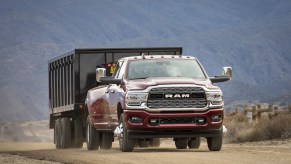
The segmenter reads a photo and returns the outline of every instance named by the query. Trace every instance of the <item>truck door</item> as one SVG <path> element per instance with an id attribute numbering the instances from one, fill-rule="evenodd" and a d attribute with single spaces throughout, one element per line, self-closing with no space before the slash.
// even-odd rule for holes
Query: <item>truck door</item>
<path id="1" fill-rule="evenodd" d="M 106 91 L 108 104 L 109 104 L 108 119 L 109 122 L 117 122 L 118 118 L 117 117 L 117 107 L 120 97 L 123 97 L 124 92 L 123 91 L 120 87 L 120 85 L 112 84 L 110 84 L 107 89 Z M 123 75 L 125 71 L 125 66 L 124 61 L 121 61 L 116 64 L 116 66 L 115 71 L 113 75 L 114 78 L 118 79 L 122 79 Z"/>

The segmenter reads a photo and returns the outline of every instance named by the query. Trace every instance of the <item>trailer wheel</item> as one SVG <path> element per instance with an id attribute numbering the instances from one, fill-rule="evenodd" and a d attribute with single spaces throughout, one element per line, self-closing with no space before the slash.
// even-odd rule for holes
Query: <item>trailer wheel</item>
<path id="1" fill-rule="evenodd" d="M 57 149 L 61 148 L 60 147 L 60 124 L 61 126 L 60 122 L 61 120 L 60 119 L 56 119 L 55 121 L 54 128 L 54 142 Z"/>
<path id="2" fill-rule="evenodd" d="M 92 125 L 90 121 L 89 116 L 88 116 L 86 124 L 86 137 L 87 149 L 90 150 L 97 150 L 99 147 L 99 134 L 96 130 Z"/>
<path id="3" fill-rule="evenodd" d="M 201 143 L 200 137 L 196 137 L 194 138 L 190 138 L 188 141 L 188 145 L 189 149 L 198 149 L 200 146 L 200 141 Z"/>
<path id="4" fill-rule="evenodd" d="M 60 122 L 61 126 L 60 127 L 60 147 L 63 149 L 67 148 L 71 146 L 71 123 L 69 118 L 67 117 L 63 118 L 62 118 Z"/>
<path id="5" fill-rule="evenodd" d="M 108 132 L 103 132 L 102 135 L 101 143 L 100 144 L 100 148 L 103 149 L 110 149 L 112 148 L 113 134 L 114 133 Z"/>
<path id="6" fill-rule="evenodd" d="M 186 149 L 188 145 L 188 140 L 186 139 L 175 139 L 175 145 L 177 149 Z"/>
<path id="7" fill-rule="evenodd" d="M 76 118 L 74 121 L 74 125 L 73 129 L 74 133 L 74 139 L 73 137 L 74 143 L 73 141 L 74 145 L 72 145 L 76 148 L 82 148 L 83 146 L 83 130 L 82 119 L 80 118 Z"/>
<path id="8" fill-rule="evenodd" d="M 222 137 L 223 139 L 222 130 L 220 134 L 220 135 L 216 137 L 208 137 L 207 139 L 208 149 L 211 151 L 220 151 L 222 147 L 222 141 L 223 143 Z"/>
<path id="9" fill-rule="evenodd" d="M 152 140 L 151 138 L 149 142 L 151 147 L 159 147 L 160 145 L 160 138 L 153 138 Z"/>
<path id="10" fill-rule="evenodd" d="M 121 118 L 119 120 L 119 127 L 121 131 L 119 142 L 120 150 L 123 152 L 129 152 L 133 151 L 135 143 L 134 140 L 135 139 L 129 138 L 125 124 L 124 114 L 121 114 Z"/>

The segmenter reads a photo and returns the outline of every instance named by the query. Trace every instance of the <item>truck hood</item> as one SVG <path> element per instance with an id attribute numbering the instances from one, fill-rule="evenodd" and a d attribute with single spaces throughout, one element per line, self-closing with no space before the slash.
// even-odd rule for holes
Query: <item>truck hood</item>
<path id="1" fill-rule="evenodd" d="M 217 87 L 212 85 L 212 84 L 209 79 L 198 79 L 183 77 L 155 77 L 153 78 L 141 79 L 131 80 L 127 81 L 127 82 L 126 86 L 127 90 L 143 90 L 147 88 L 147 87 L 161 85 L 167 85 L 184 84 L 192 84 L 202 86 L 204 86 L 210 89 L 211 88 L 216 89 Z"/>

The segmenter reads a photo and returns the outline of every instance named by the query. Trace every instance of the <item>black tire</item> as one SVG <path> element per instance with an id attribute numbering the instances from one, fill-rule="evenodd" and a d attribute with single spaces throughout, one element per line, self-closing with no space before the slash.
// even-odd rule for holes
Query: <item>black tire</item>
<path id="1" fill-rule="evenodd" d="M 194 138 L 190 138 L 188 141 L 188 145 L 189 149 L 198 149 L 200 146 L 201 141 L 200 137 L 196 137 Z"/>
<path id="2" fill-rule="evenodd" d="M 54 132 L 54 142 L 57 149 L 61 148 L 60 145 L 60 128 L 61 122 L 60 124 L 61 120 L 60 119 L 56 119 L 55 121 Z"/>
<path id="3" fill-rule="evenodd" d="M 100 148 L 103 149 L 110 149 L 112 148 L 113 134 L 114 133 L 108 132 L 103 132 L 102 135 L 101 143 L 100 144 Z"/>
<path id="4" fill-rule="evenodd" d="M 222 145 L 223 139 L 222 130 L 220 134 L 218 137 L 211 137 L 207 138 L 208 149 L 211 151 L 220 151 L 222 147 Z"/>
<path id="5" fill-rule="evenodd" d="M 153 138 L 152 140 L 151 138 L 149 142 L 151 147 L 159 147 L 160 145 L 160 138 Z"/>
<path id="6" fill-rule="evenodd" d="M 73 142 L 74 140 L 73 144 L 73 147 L 76 148 L 82 148 L 83 146 L 83 126 L 82 119 L 80 118 L 76 118 L 74 121 L 74 125 L 73 129 L 74 135 Z"/>
<path id="7" fill-rule="evenodd" d="M 122 128 L 121 136 L 119 140 L 120 151 L 121 150 L 123 152 L 129 152 L 133 151 L 134 147 L 135 144 L 134 139 L 130 138 L 129 137 L 128 135 L 126 126 L 124 118 L 124 114 L 122 114 L 120 119 L 119 120 L 119 127 Z"/>
<path id="8" fill-rule="evenodd" d="M 98 149 L 100 145 L 98 144 L 100 144 L 99 139 L 99 134 L 96 130 L 92 125 L 90 120 L 88 116 L 86 124 L 86 137 L 87 149 L 90 150 L 96 150 Z"/>
<path id="9" fill-rule="evenodd" d="M 138 142 L 138 146 L 142 148 L 150 147 L 150 142 L 149 141 L 139 140 Z"/>
<path id="10" fill-rule="evenodd" d="M 175 145 L 177 149 L 186 149 L 188 145 L 188 140 L 186 139 L 175 139 Z"/>
<path id="11" fill-rule="evenodd" d="M 61 124 L 60 127 L 60 148 L 65 149 L 65 148 L 69 148 L 71 145 L 71 125 L 70 118 L 66 117 L 65 117 L 61 119 L 60 124 Z"/>

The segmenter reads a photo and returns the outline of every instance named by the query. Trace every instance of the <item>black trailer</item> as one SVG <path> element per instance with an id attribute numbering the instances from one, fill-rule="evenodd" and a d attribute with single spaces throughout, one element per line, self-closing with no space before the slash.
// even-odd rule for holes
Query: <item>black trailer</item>
<path id="1" fill-rule="evenodd" d="M 110 67 L 107 72 L 107 76 L 111 74 L 114 69 L 114 63 L 121 58 L 131 56 L 138 56 L 143 53 L 146 55 L 161 55 L 165 54 L 170 55 L 182 55 L 182 47 L 164 47 L 162 48 L 119 48 L 85 49 L 76 49 L 54 58 L 48 61 L 49 97 L 49 101 L 50 121 L 49 128 L 51 129 L 55 127 L 54 125 L 57 119 L 66 117 L 73 121 L 78 117 L 82 122 L 86 122 L 86 112 L 84 104 L 88 90 L 97 86 L 96 77 L 96 67 Z"/>

